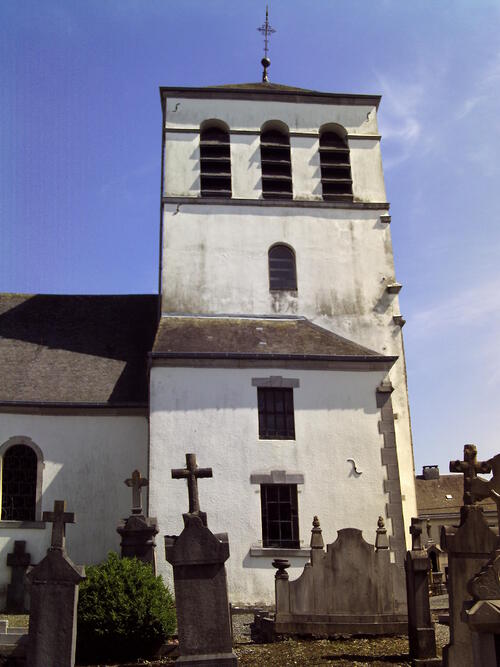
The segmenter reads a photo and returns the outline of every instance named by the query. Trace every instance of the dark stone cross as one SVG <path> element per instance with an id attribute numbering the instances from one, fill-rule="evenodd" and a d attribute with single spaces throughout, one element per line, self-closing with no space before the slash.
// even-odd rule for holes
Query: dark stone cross
<path id="1" fill-rule="evenodd" d="M 124 481 L 124 482 L 128 487 L 132 487 L 132 497 L 133 499 L 132 514 L 142 514 L 142 506 L 141 499 L 142 487 L 148 485 L 148 479 L 142 478 L 139 470 L 133 470 L 132 477 Z"/>
<path id="2" fill-rule="evenodd" d="M 417 518 L 411 518 L 411 525 L 409 531 L 412 537 L 412 551 L 424 551 L 425 549 L 423 542 L 423 530 L 424 520 Z"/>
<path id="3" fill-rule="evenodd" d="M 172 479 L 187 479 L 189 502 L 189 514 L 200 514 L 197 478 L 209 478 L 213 476 L 212 469 L 210 468 L 198 468 L 196 461 L 196 455 L 193 453 L 186 453 L 186 469 L 171 469 Z"/>
<path id="4" fill-rule="evenodd" d="M 450 461 L 449 468 L 450 472 L 463 473 L 464 477 L 464 491 L 463 500 L 464 506 L 470 506 L 474 504 L 475 500 L 472 489 L 473 481 L 477 477 L 477 473 L 487 473 L 491 472 L 491 465 L 487 462 L 481 462 L 477 461 L 477 449 L 475 445 L 467 443 L 464 447 L 464 461 L 457 460 Z"/>
<path id="5" fill-rule="evenodd" d="M 12 568 L 11 582 L 7 588 L 7 611 L 14 613 L 24 613 L 25 609 L 24 599 L 25 587 L 25 583 L 24 579 L 27 568 L 30 564 L 31 560 L 31 555 L 25 551 L 26 547 L 26 541 L 17 539 L 14 543 L 14 552 L 7 554 L 7 565 Z"/>
<path id="6" fill-rule="evenodd" d="M 64 551 L 65 545 L 65 523 L 75 523 L 75 517 L 74 513 L 65 511 L 66 507 L 66 501 L 60 500 L 56 500 L 54 503 L 54 508 L 52 512 L 48 511 L 43 512 L 43 521 L 49 522 L 53 524 L 52 528 L 51 549 L 58 549 Z"/>

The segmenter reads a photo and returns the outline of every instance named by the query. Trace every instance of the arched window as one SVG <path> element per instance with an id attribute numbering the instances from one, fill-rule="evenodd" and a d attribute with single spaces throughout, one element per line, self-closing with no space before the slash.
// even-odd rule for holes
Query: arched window
<path id="1" fill-rule="evenodd" d="M 0 447 L 1 475 L 1 521 L 32 521 L 41 520 L 41 503 L 43 456 L 39 447 L 29 438 L 25 436 L 14 436 Z"/>
<path id="2" fill-rule="evenodd" d="M 37 457 L 35 453 L 29 446 L 20 444 L 10 447 L 4 455 L 2 465 L 2 509 L 1 516 L 2 520 L 35 521 L 37 474 Z"/>
<path id="3" fill-rule="evenodd" d="M 202 197 L 221 197 L 230 198 L 232 193 L 231 178 L 230 139 L 228 130 L 220 124 L 208 124 L 202 127 L 200 134 L 200 165 L 201 193 Z"/>
<path id="4" fill-rule="evenodd" d="M 266 125 L 261 133 L 261 155 L 262 177 L 262 189 L 264 198 L 275 198 L 292 199 L 292 183 L 290 145 L 288 132 L 283 128 L 273 125 L 266 129 Z"/>
<path id="5" fill-rule="evenodd" d="M 321 175 L 323 194 L 323 199 L 327 200 L 352 201 L 352 183 L 349 152 L 349 148 L 345 136 L 342 136 L 340 129 L 339 130 L 329 127 L 320 133 L 320 153 Z"/>
<path id="6" fill-rule="evenodd" d="M 292 249 L 285 245 L 281 244 L 276 244 L 269 249 L 268 257 L 269 265 L 269 280 L 270 290 L 297 290 L 297 281 L 295 255 Z"/>

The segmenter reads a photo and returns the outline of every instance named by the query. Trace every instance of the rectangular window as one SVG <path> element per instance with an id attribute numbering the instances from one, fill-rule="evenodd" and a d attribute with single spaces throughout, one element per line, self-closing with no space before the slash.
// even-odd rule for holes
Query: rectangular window
<path id="1" fill-rule="evenodd" d="M 300 548 L 298 526 L 297 484 L 261 484 L 261 500 L 263 543 L 263 547 L 292 548 Z"/>
<path id="2" fill-rule="evenodd" d="M 293 395 L 293 388 L 266 388 L 258 387 L 258 394 L 259 434 L 259 439 L 295 439 Z"/>

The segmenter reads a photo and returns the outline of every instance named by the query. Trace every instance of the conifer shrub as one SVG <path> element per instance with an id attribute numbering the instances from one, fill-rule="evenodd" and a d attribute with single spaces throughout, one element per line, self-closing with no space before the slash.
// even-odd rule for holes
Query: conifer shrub
<path id="1" fill-rule="evenodd" d="M 135 558 L 119 558 L 116 553 L 111 552 L 103 563 L 85 568 L 87 577 L 80 585 L 78 609 L 77 652 L 78 660 L 128 660 L 151 657 L 169 637 L 173 635 L 176 625 L 175 607 L 172 595 L 159 576 L 155 577 L 150 566 Z"/>

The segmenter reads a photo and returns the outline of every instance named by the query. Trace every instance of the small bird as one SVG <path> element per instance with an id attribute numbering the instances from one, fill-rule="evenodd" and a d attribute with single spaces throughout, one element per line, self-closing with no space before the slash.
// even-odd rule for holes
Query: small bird
<path id="1" fill-rule="evenodd" d="M 353 476 L 358 477 L 363 473 L 357 469 L 356 463 L 353 459 L 349 458 L 348 460 L 347 458 L 347 462 L 351 462 L 352 466 L 352 469 L 349 475 L 349 476 Z"/>

